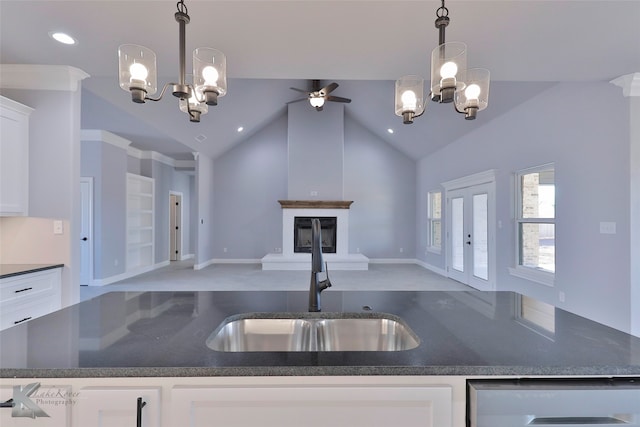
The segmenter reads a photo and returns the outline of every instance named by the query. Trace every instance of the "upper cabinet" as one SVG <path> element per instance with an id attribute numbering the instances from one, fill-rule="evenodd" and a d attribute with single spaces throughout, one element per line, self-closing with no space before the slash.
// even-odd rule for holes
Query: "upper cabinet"
<path id="1" fill-rule="evenodd" d="M 0 216 L 24 216 L 28 215 L 29 165 L 29 116 L 33 109 L 5 97 L 0 96 Z"/>

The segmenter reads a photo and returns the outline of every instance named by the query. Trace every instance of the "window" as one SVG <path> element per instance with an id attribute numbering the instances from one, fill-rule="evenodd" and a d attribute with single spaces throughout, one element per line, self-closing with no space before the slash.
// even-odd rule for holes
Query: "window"
<path id="1" fill-rule="evenodd" d="M 427 211 L 428 225 L 428 235 L 427 250 L 433 252 L 440 253 L 441 249 L 442 231 L 442 193 L 439 191 L 428 192 L 428 207 Z"/>
<path id="2" fill-rule="evenodd" d="M 516 217 L 517 259 L 516 268 L 511 271 L 513 274 L 548 285 L 553 285 L 555 270 L 555 177 L 554 164 L 519 171 L 516 175 L 517 203 Z"/>

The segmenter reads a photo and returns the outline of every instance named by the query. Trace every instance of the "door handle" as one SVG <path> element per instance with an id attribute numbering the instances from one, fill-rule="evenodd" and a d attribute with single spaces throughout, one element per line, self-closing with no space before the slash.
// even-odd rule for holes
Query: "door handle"
<path id="1" fill-rule="evenodd" d="M 148 403 L 144 402 L 143 403 L 142 397 L 138 397 L 137 400 L 137 417 L 136 415 L 137 422 L 136 426 L 138 427 L 142 427 L 142 408 Z"/>
<path id="2" fill-rule="evenodd" d="M 85 237 L 80 240 L 84 241 L 87 241 L 88 239 L 89 238 Z"/>

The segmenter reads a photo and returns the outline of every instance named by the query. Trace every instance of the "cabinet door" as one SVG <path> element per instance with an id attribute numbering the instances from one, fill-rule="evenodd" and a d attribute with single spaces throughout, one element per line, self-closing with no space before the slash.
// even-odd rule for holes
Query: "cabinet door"
<path id="1" fill-rule="evenodd" d="M 172 426 L 199 427 L 215 425 L 231 427 L 297 427 L 301 426 L 310 427 L 342 426 L 357 427 L 383 427 L 391 426 L 416 427 L 450 427 L 452 423 L 452 390 L 449 386 L 426 387 L 352 386 L 284 387 L 174 387 L 172 391 Z"/>
<path id="2" fill-rule="evenodd" d="M 0 215 L 26 215 L 28 202 L 28 116 L 32 109 L 3 97 L 0 100 Z"/>
<path id="3" fill-rule="evenodd" d="M 11 380 L 12 385 L 0 385 L 0 401 L 5 402 L 12 398 L 16 402 L 22 402 L 21 411 L 16 411 L 12 408 L 0 408 L 0 427 L 20 427 L 24 426 L 41 427 L 71 427 L 71 411 L 76 402 L 71 386 L 66 385 L 60 386 L 32 386 L 37 383 L 32 380 Z"/>
<path id="4" fill-rule="evenodd" d="M 78 402 L 74 410 L 74 426 L 106 427 L 136 427 L 138 418 L 137 401 L 140 397 L 145 404 L 141 410 L 141 426 L 146 427 L 160 427 L 160 388 L 118 387 L 87 387 L 79 390 L 77 398 Z"/>

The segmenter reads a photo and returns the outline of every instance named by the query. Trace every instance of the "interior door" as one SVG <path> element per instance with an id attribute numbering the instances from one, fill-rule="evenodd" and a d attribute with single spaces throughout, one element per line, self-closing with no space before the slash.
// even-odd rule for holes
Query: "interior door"
<path id="1" fill-rule="evenodd" d="M 93 278 L 93 238 L 92 233 L 93 229 L 92 225 L 93 217 L 93 179 L 83 177 L 80 182 L 81 196 L 81 216 L 80 249 L 80 285 L 90 285 Z"/>
<path id="2" fill-rule="evenodd" d="M 493 186 L 489 184 L 481 184 L 465 188 L 452 190 L 447 192 L 447 210 L 448 214 L 447 223 L 448 255 L 447 270 L 450 278 L 480 290 L 492 290 L 494 281 L 492 264 L 494 259 L 494 247 L 495 231 L 493 227 Z"/>

